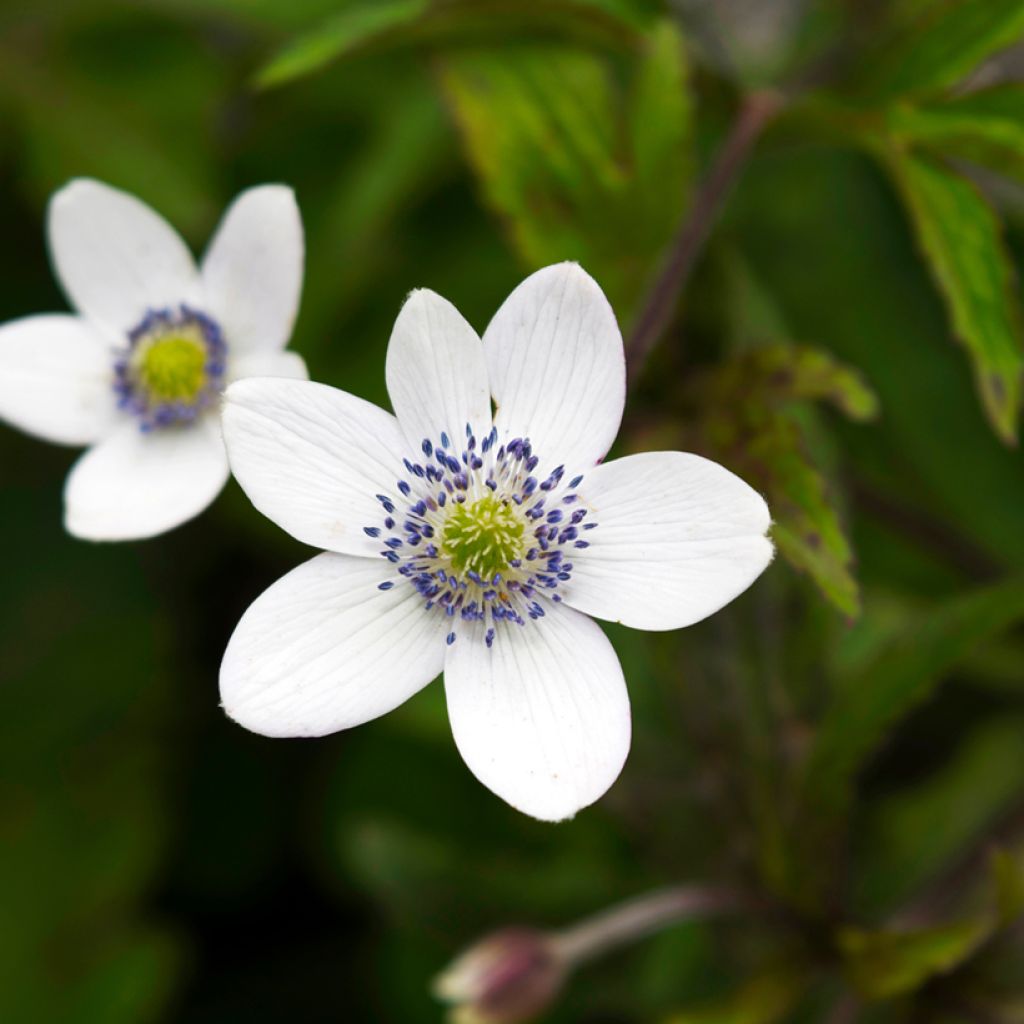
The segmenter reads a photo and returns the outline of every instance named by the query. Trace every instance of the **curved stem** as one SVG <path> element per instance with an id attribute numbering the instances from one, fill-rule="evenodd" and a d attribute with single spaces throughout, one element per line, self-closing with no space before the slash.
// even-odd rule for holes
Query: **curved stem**
<path id="1" fill-rule="evenodd" d="M 650 290 L 638 316 L 626 350 L 628 379 L 635 382 L 652 350 L 670 321 L 680 294 L 729 194 L 761 133 L 785 102 L 782 94 L 774 91 L 752 92 L 744 102 L 707 175 L 694 198 L 689 215 L 684 219 L 661 272 Z"/>
<path id="2" fill-rule="evenodd" d="M 570 967 L 601 954 L 610 949 L 646 936 L 668 926 L 688 920 L 748 909 L 758 904 L 752 898 L 736 890 L 706 886 L 678 886 L 658 890 L 621 903 L 551 935 L 550 940 L 556 953 Z"/>

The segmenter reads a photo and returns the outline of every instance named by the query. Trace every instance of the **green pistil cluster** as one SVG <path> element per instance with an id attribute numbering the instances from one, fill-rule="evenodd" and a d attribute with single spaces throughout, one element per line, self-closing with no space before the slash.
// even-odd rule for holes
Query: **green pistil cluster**
<path id="1" fill-rule="evenodd" d="M 486 495 L 474 501 L 456 504 L 450 509 L 443 528 L 442 539 L 444 553 L 448 556 L 455 571 L 461 575 L 472 571 L 488 582 L 495 574 L 507 572 L 511 562 L 521 557 L 524 549 L 524 523 L 512 504 L 493 495 Z"/>
<path id="2" fill-rule="evenodd" d="M 132 364 L 135 377 L 151 401 L 190 404 L 195 402 L 206 384 L 207 348 L 202 338 L 196 334 L 181 332 L 156 337 L 140 344 L 133 355 Z"/>

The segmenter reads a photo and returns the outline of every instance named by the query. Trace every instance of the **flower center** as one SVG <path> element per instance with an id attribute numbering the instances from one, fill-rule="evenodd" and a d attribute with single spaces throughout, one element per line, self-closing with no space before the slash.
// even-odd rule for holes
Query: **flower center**
<path id="1" fill-rule="evenodd" d="M 217 398 L 225 383 L 227 348 L 219 325 L 203 313 L 182 305 L 176 309 L 149 310 L 139 324 L 128 332 L 128 347 L 117 354 L 114 386 L 120 406 L 136 416 L 143 431 L 191 422 Z"/>
<path id="2" fill-rule="evenodd" d="M 143 345 L 138 346 L 131 359 L 138 380 L 152 398 L 158 401 L 194 402 L 206 381 L 205 367 L 207 359 L 206 348 L 202 340 L 196 337 L 182 334 L 149 340 Z"/>
<path id="3" fill-rule="evenodd" d="M 443 548 L 456 572 L 462 574 L 473 571 L 482 577 L 490 579 L 497 573 L 506 572 L 511 562 L 523 554 L 524 524 L 507 500 L 488 494 L 472 503 L 455 504 L 446 518 L 442 536 Z"/>
<path id="4" fill-rule="evenodd" d="M 437 445 L 427 438 L 421 443 L 422 458 L 404 460 L 407 477 L 396 481 L 396 492 L 376 495 L 385 515 L 379 524 L 364 526 L 364 533 L 383 544 L 380 553 L 391 565 L 393 575 L 377 585 L 387 591 L 398 585 L 412 585 L 429 608 L 452 619 L 447 643 L 456 640 L 456 621 L 482 623 L 486 646 L 491 647 L 500 628 L 523 625 L 544 615 L 549 602 L 560 603 L 559 586 L 572 578 L 571 551 L 589 547 L 584 534 L 598 525 L 585 519 L 589 513 L 575 490 L 583 479 L 580 475 L 563 485 L 564 467 L 558 465 L 542 482 L 532 475 L 540 462 L 527 439 L 513 439 L 499 447 L 496 427 L 480 443 L 467 424 L 465 446 L 460 453 L 443 432 Z"/>

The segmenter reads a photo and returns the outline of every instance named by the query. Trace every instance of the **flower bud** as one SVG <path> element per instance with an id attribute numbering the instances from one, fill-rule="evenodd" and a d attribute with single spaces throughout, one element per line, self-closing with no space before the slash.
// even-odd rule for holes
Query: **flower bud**
<path id="1" fill-rule="evenodd" d="M 457 958 L 435 981 L 434 990 L 438 998 L 453 1005 L 451 1020 L 456 1024 L 514 1024 L 532 1019 L 549 1006 L 561 987 L 567 969 L 550 936 L 537 930 L 526 928 L 507 928 L 493 934 L 471 947 Z"/>

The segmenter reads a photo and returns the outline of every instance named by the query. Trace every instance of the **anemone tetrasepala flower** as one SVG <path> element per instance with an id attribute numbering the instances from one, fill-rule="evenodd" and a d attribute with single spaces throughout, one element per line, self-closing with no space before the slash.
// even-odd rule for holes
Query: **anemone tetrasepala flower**
<path id="1" fill-rule="evenodd" d="M 65 526 L 74 535 L 99 541 L 148 537 L 175 527 L 202 511 L 219 493 L 229 474 L 219 423 L 220 394 L 229 381 L 254 375 L 306 377 L 301 357 L 285 351 L 299 300 L 303 270 L 303 231 L 293 193 L 281 185 L 258 186 L 241 194 L 229 208 L 198 269 L 186 244 L 168 223 L 138 199 L 96 181 L 79 178 L 53 195 L 48 212 L 49 246 L 56 273 L 76 314 L 47 314 L 26 317 L 0 326 L 0 418 L 29 433 L 58 444 L 93 446 L 75 463 L 65 486 Z"/>
<path id="2" fill-rule="evenodd" d="M 221 669 L 221 696 L 228 715 L 253 731 L 272 736 L 318 736 L 351 727 L 391 711 L 443 671 L 450 721 L 459 751 L 477 778 L 514 807 L 544 820 L 563 819 L 602 796 L 620 772 L 630 743 L 630 710 L 621 666 L 605 634 L 590 615 L 647 630 L 675 629 L 702 620 L 742 592 L 771 561 L 768 509 L 759 494 L 725 468 L 691 453 L 653 451 L 599 464 L 618 432 L 626 394 L 623 344 L 612 310 L 596 283 L 574 263 L 539 270 L 519 286 L 498 311 L 481 340 L 451 304 L 428 290 L 412 292 L 396 321 L 386 359 L 386 380 L 395 415 L 334 388 L 310 382 L 257 380 L 235 383 L 225 392 L 224 431 L 233 472 L 257 508 L 302 542 L 327 550 L 272 585 L 245 613 L 229 643 Z"/>

